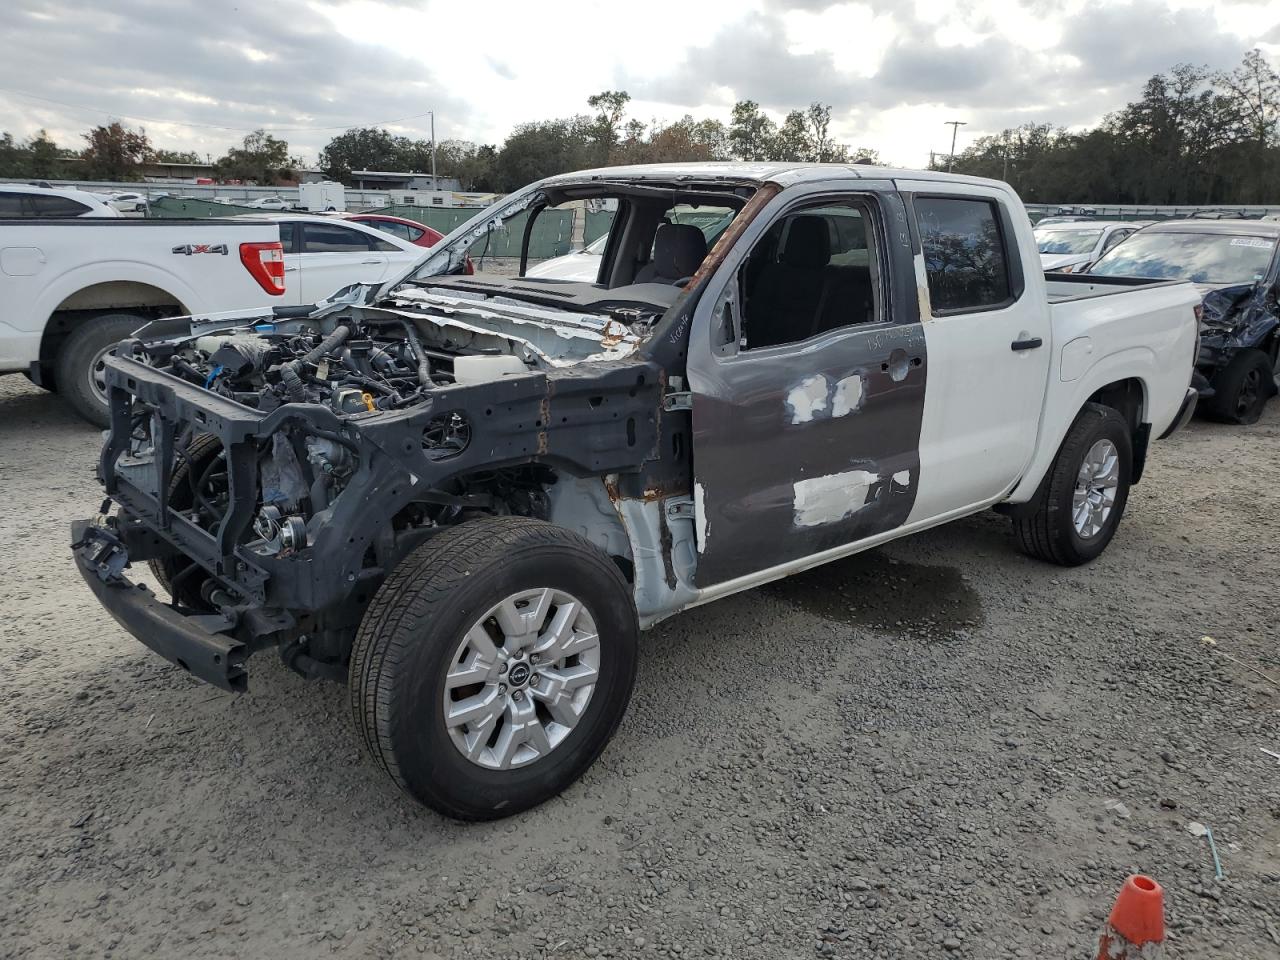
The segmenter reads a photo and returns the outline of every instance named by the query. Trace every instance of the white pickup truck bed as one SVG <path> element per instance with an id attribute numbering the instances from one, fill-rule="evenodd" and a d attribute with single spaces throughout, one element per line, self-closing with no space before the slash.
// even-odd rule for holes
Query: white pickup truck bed
<path id="1" fill-rule="evenodd" d="M 127 321 L 107 323 L 108 318 L 124 315 L 136 319 L 135 327 L 155 318 L 264 306 L 282 301 L 260 277 L 272 242 L 279 248 L 279 230 L 274 223 L 237 220 L 101 219 L 0 220 L 0 373 L 25 372 L 41 385 L 60 389 L 80 412 L 100 421 L 76 400 L 94 400 L 92 387 L 82 396 L 62 389 L 69 349 L 93 347 L 76 351 L 91 361 L 108 342 L 108 325 L 117 340 Z"/>

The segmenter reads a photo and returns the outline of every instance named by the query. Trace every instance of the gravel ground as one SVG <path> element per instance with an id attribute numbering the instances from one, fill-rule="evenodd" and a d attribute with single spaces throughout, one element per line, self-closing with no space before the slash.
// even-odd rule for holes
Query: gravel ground
<path id="1" fill-rule="evenodd" d="M 96 509 L 96 433 L 19 377 L 0 378 L 0 544 L 13 569 L 0 585 L 0 837 L 0 956 L 7 957 L 736 957 L 1093 957 L 1099 926 L 1126 874 L 1143 870 L 1166 886 L 1170 957 L 1280 957 L 1280 760 L 1280 682 L 1274 581 L 1280 525 L 1280 402 L 1257 427 L 1235 429 L 1199 422 L 1156 449 L 1115 543 L 1097 563 L 1075 570 L 1052 568 L 1017 554 L 1006 521 L 988 513 L 679 617 L 646 636 L 636 694 L 618 736 L 582 782 L 540 809 L 497 824 L 457 825 L 412 805 L 358 751 L 342 687 L 305 682 L 265 655 L 252 661 L 252 693 L 237 698 L 196 683 L 146 650 L 105 617 L 71 568 L 67 523 Z M 1187 831 L 1192 820 L 1212 827 L 1226 877 L 1216 881 L 1208 842 Z"/>

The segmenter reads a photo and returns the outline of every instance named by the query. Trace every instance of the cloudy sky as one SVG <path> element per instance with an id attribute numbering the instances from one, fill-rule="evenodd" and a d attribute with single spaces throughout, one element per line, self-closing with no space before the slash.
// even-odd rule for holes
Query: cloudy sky
<path id="1" fill-rule="evenodd" d="M 1255 45 L 1280 64 L 1280 0 L 790 0 L 646 0 L 642 4 L 592 0 L 453 0 L 4 0 L 4 28 L 0 35 L 0 128 L 24 138 L 43 126 L 60 144 L 80 146 L 79 133 L 114 116 L 147 129 L 154 145 L 218 155 L 250 129 L 263 126 L 290 142 L 293 154 L 313 158 L 332 135 L 349 126 L 378 124 L 409 136 L 424 137 L 434 110 L 438 137 L 499 143 L 516 122 L 585 112 L 587 95 L 605 89 L 625 89 L 633 96 L 633 117 L 668 121 L 685 114 L 726 119 L 733 101 L 754 98 L 776 117 L 816 99 L 831 104 L 838 138 L 910 167 L 949 147 L 947 120 L 965 120 L 960 141 L 1030 120 L 1085 126 L 1135 96 L 1146 78 L 1181 61 L 1228 69 Z"/>

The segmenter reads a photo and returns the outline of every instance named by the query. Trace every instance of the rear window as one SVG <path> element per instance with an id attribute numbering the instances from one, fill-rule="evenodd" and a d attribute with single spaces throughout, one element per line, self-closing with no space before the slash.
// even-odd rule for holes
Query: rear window
<path id="1" fill-rule="evenodd" d="M 1092 252 L 1102 234 L 1102 230 L 1085 231 L 1073 230 L 1035 230 L 1035 236 L 1039 253 L 1052 255 L 1063 254 L 1080 254 Z"/>
<path id="2" fill-rule="evenodd" d="M 0 192 L 0 218 L 13 218 L 24 217 L 24 213 L 21 194 L 6 192 Z"/>
<path id="3" fill-rule="evenodd" d="M 332 252 L 363 252 L 371 249 L 371 238 L 358 231 L 336 225 L 313 223 L 303 223 L 302 227 L 303 243 L 303 253 Z"/>
<path id="4" fill-rule="evenodd" d="M 90 210 L 90 206 L 65 197 L 34 194 L 28 196 L 28 200 L 32 206 L 37 217 L 78 217 Z"/>
<path id="5" fill-rule="evenodd" d="M 1271 262 L 1276 246 L 1276 238 L 1174 232 L 1140 231 L 1098 259 L 1089 272 L 1096 275 L 1140 277 L 1154 279 L 1183 279 L 1195 282 L 1220 284 L 1253 283 L 1263 279 Z"/>
<path id="6" fill-rule="evenodd" d="M 417 238 L 411 234 L 408 225 L 392 221 L 374 220 L 359 221 L 366 225 L 380 231 L 407 241 Z M 421 231 L 417 231 L 417 235 L 421 235 Z"/>
<path id="7" fill-rule="evenodd" d="M 1011 300 L 1007 258 L 994 202 L 976 199 L 940 198 L 918 198 L 914 201 L 930 295 L 933 314 L 995 307 Z"/>

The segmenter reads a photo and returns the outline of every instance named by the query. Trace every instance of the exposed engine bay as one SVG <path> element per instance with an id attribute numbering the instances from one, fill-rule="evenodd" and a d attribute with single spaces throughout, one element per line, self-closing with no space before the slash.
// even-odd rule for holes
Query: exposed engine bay
<path id="1" fill-rule="evenodd" d="M 376 306 L 334 306 L 307 316 L 195 321 L 188 336 L 124 342 L 107 361 L 106 381 L 112 394 L 112 431 L 100 466 L 105 487 L 122 508 L 110 526 L 130 542 L 129 557 L 148 560 L 181 611 L 226 618 L 251 645 L 278 645 L 289 664 L 311 675 L 339 662 L 365 602 L 384 573 L 411 549 L 440 529 L 479 514 L 549 517 L 551 490 L 564 474 L 583 476 L 637 467 L 655 447 L 662 381 L 658 368 L 633 356 L 644 335 L 646 318 L 582 314 L 433 290 L 410 290 Z"/>

